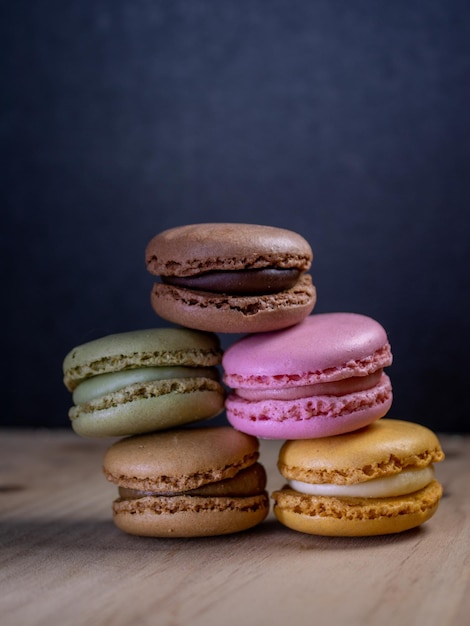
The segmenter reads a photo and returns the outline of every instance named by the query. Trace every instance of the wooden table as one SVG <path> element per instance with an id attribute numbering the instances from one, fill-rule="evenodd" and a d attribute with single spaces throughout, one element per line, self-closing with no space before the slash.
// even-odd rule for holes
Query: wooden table
<path id="1" fill-rule="evenodd" d="M 117 491 L 101 474 L 101 458 L 110 441 L 81 439 L 72 432 L 54 431 L 24 432 L 0 431 L 0 626 L 59 625 L 82 625 L 232 626 L 270 625 L 387 626 L 461 626 L 470 624 L 470 437 L 440 436 L 448 458 L 435 469 L 446 491 L 437 514 L 420 528 L 395 536 L 353 539 L 315 537 L 297 533 L 279 525 L 271 515 L 260 527 L 237 535 L 200 539 L 156 539 L 127 536 L 112 525 L 111 504 Z M 268 472 L 270 490 L 283 484 L 275 466 L 280 442 L 262 441 L 261 458 Z"/>

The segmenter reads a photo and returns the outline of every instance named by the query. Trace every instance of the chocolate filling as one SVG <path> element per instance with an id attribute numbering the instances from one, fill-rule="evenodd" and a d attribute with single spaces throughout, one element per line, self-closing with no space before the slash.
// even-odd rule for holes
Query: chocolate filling
<path id="1" fill-rule="evenodd" d="M 119 487 L 119 495 L 121 499 L 128 499 L 132 500 L 150 496 L 164 496 L 168 497 L 181 495 L 207 497 L 245 497 L 263 494 L 266 486 L 266 473 L 264 467 L 259 463 L 255 463 L 247 468 L 242 469 L 234 477 L 226 479 L 213 483 L 208 483 L 194 489 L 185 491 L 166 491 L 168 492 L 140 490 L 123 487 Z"/>
<path id="2" fill-rule="evenodd" d="M 193 290 L 197 290 L 232 295 L 252 295 L 277 293 L 289 289 L 295 285 L 301 272 L 298 268 L 262 268 L 264 269 L 221 271 L 213 271 L 193 276 L 182 277 L 176 276 L 161 276 L 164 283 Z"/>

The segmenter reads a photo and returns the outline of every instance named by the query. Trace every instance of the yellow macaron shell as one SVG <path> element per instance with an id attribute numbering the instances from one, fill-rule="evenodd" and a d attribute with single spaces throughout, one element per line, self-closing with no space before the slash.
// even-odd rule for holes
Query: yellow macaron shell
<path id="1" fill-rule="evenodd" d="M 435 480 L 426 487 L 409 495 L 387 498 L 342 498 L 319 496 L 309 496 L 290 489 L 283 489 L 273 494 L 275 502 L 274 513 L 279 522 L 296 531 L 315 535 L 353 537 L 380 535 L 398 533 L 417 527 L 430 519 L 436 512 L 442 493 L 442 486 Z"/>
<path id="2" fill-rule="evenodd" d="M 362 536 L 395 533 L 413 528 L 428 520 L 436 512 L 443 488 L 434 477 L 433 463 L 443 460 L 444 456 L 437 436 L 429 429 L 411 422 L 384 418 L 365 428 L 352 433 L 319 439 L 287 441 L 280 450 L 278 468 L 289 484 L 272 494 L 275 502 L 274 513 L 279 521 L 292 529 L 311 534 L 338 536 Z"/>
<path id="3" fill-rule="evenodd" d="M 280 450 L 278 464 L 279 470 L 284 477 L 310 483 L 352 484 L 400 473 L 405 468 L 423 468 L 444 458 L 438 437 L 429 429 L 418 424 L 401 420 L 382 418 L 368 427 L 337 436 L 286 442 Z"/>

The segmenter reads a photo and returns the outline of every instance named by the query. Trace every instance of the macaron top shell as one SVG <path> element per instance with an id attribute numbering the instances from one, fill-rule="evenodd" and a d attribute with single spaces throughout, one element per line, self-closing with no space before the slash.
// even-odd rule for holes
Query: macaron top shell
<path id="1" fill-rule="evenodd" d="M 353 313 L 325 313 L 311 315 L 299 324 L 279 331 L 257 334 L 245 337 L 239 340 L 226 350 L 222 361 L 225 374 L 224 380 L 231 388 L 268 386 L 272 388 L 301 385 L 340 380 L 352 376 L 364 376 L 391 364 L 392 357 L 385 330 L 378 322 L 369 317 Z"/>
<path id="2" fill-rule="evenodd" d="M 311 247 L 301 235 L 286 229 L 260 225 L 229 223 L 208 223 L 187 225 L 167 230 L 153 237 L 146 247 L 146 261 L 149 272 L 156 275 L 189 276 L 215 270 L 233 270 L 256 269 L 269 267 L 290 268 L 297 268 L 302 271 L 309 269 L 313 257 Z"/>
<path id="3" fill-rule="evenodd" d="M 235 476 L 240 470 L 257 462 L 259 445 L 257 438 L 237 431 L 229 427 L 223 427 L 169 430 L 164 432 L 132 437 L 120 440 L 108 449 L 103 462 L 103 471 L 109 480 L 122 486 L 138 489 L 153 489 L 162 492 L 185 491 Z"/>
<path id="4" fill-rule="evenodd" d="M 67 388 L 72 391 L 83 380 L 89 377 L 136 367 L 181 366 L 198 367 L 213 366 L 220 363 L 222 354 L 219 339 L 215 334 L 181 328 L 154 328 L 109 335 L 86 343 L 74 348 L 68 353 L 63 362 L 64 382 Z"/>
<path id="5" fill-rule="evenodd" d="M 419 424 L 400 420 L 383 418 L 364 428 L 353 432 L 324 438 L 298 440 L 285 442 L 279 453 L 278 469 L 285 478 L 314 483 L 350 484 L 399 473 L 406 468 L 421 468 L 442 460 L 444 455 L 437 436 L 429 429 Z"/>

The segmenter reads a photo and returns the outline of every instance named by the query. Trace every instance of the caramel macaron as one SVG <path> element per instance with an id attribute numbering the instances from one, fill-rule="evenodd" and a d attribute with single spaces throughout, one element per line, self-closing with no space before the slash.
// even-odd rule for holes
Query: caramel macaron
<path id="1" fill-rule="evenodd" d="M 229 534 L 249 529 L 263 521 L 269 510 L 269 498 L 266 490 L 266 472 L 259 462 L 258 440 L 228 427 L 222 427 L 181 429 L 121 439 L 110 447 L 104 457 L 103 470 L 107 479 L 119 486 L 119 498 L 113 502 L 113 518 L 116 525 L 125 532 L 136 535 L 158 537 L 198 537 Z"/>
<path id="2" fill-rule="evenodd" d="M 442 487 L 434 476 L 433 464 L 445 458 L 437 436 L 430 429 L 415 423 L 384 418 L 360 430 L 345 434 L 318 439 L 286 441 L 280 450 L 278 468 L 288 484 L 280 490 L 273 493 L 275 515 L 280 522 L 289 528 L 305 533 L 330 536 L 364 536 L 397 533 L 416 527 L 427 521 L 436 512 L 442 493 Z"/>
<path id="3" fill-rule="evenodd" d="M 189 423 L 214 417 L 223 410 L 225 394 L 217 367 L 221 361 L 222 354 L 218 337 L 214 334 L 179 328 L 156 328 L 109 335 L 73 348 L 63 360 L 64 384 L 73 394 L 74 405 L 69 411 L 72 427 L 77 434 L 87 437 L 108 437 L 126 436 L 174 427 Z"/>
<path id="4" fill-rule="evenodd" d="M 316 300 L 316 292 L 309 273 L 313 255 L 309 243 L 299 234 L 286 229 L 260 225 L 228 223 L 208 223 L 182 226 L 164 231 L 152 238 L 146 249 L 146 263 L 148 271 L 161 279 L 152 286 L 151 303 L 156 313 L 164 319 L 190 328 L 223 333 L 245 333 L 269 331 L 287 327 L 300 322 L 313 310 Z"/>

